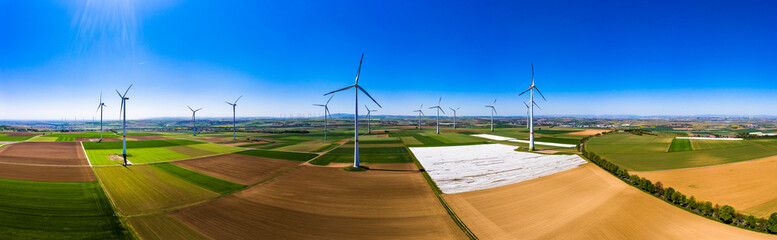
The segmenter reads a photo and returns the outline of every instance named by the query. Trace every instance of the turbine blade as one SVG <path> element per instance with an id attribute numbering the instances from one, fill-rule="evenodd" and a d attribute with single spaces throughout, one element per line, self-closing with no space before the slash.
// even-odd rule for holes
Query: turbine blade
<path id="1" fill-rule="evenodd" d="M 423 113 L 424 112 L 419 110 L 419 111 L 423 117 L 424 116 L 426 115 Z"/>
<path id="2" fill-rule="evenodd" d="M 239 96 L 235 101 L 234 104 L 235 104 L 241 99 L 243 95 Z"/>
<path id="3" fill-rule="evenodd" d="M 315 106 L 319 106 L 324 107 L 327 105 L 317 104 L 313 104 Z"/>
<path id="4" fill-rule="evenodd" d="M 446 114 L 443 109 L 438 107 L 439 110 L 444 114 Z"/>
<path id="5" fill-rule="evenodd" d="M 328 93 L 324 94 L 324 96 L 337 92 L 349 89 L 357 85 L 350 85 L 350 86 L 336 90 Z"/>
<path id="6" fill-rule="evenodd" d="M 529 109 L 529 105 L 525 102 L 523 102 L 527 109 L 528 107 Z"/>
<path id="7" fill-rule="evenodd" d="M 519 96 L 523 95 L 525 93 L 533 88 L 534 87 L 531 87 L 526 90 L 520 93 Z"/>
<path id="8" fill-rule="evenodd" d="M 537 102 L 533 102 L 533 105 L 537 107 L 537 108 L 541 110 L 541 108 L 539 107 L 540 106 L 535 103 Z"/>
<path id="9" fill-rule="evenodd" d="M 325 105 L 328 105 L 329 101 L 330 102 L 334 95 L 331 95 L 329 99 L 328 100 Z"/>
<path id="10" fill-rule="evenodd" d="M 423 104 L 421 104 L 419 108 L 420 109 L 422 109 Z"/>
<path id="11" fill-rule="evenodd" d="M 228 103 L 227 104 L 232 105 L 234 104 L 227 101 L 224 102 Z"/>
<path id="12" fill-rule="evenodd" d="M 200 108 L 196 110 L 194 111 L 196 112 L 203 109 L 204 108 Z"/>
<path id="13" fill-rule="evenodd" d="M 100 102 L 102 105 L 102 93 L 103 93 L 101 90 L 100 97 Z"/>
<path id="14" fill-rule="evenodd" d="M 123 97 L 126 96 L 126 95 L 133 85 L 132 83 L 127 89 L 124 94 L 123 96 L 122 94 Z"/>
<path id="15" fill-rule="evenodd" d="M 191 107 L 187 105 L 187 109 L 188 108 L 192 111 L 194 111 Z"/>
<path id="16" fill-rule="evenodd" d="M 355 80 L 355 85 L 359 84 L 358 83 L 360 72 L 361 67 L 362 65 L 364 54 L 364 52 L 361 57 Z"/>
<path id="17" fill-rule="evenodd" d="M 383 107 L 372 97 L 371 96 L 365 89 L 357 85 L 356 87 L 364 93 L 374 102 L 381 108 Z"/>
<path id="18" fill-rule="evenodd" d="M 440 105 L 441 101 L 441 96 L 438 101 L 438 107 Z"/>
<path id="19" fill-rule="evenodd" d="M 450 107 L 448 108 L 455 112 L 456 110 Z"/>
<path id="20" fill-rule="evenodd" d="M 498 113 L 493 106 L 492 109 L 496 115 L 497 113 L 498 115 Z"/>
<path id="21" fill-rule="evenodd" d="M 124 98 L 118 90 L 116 90 L 117 94 L 121 97 L 119 98 Z"/>
<path id="22" fill-rule="evenodd" d="M 532 75 L 532 86 L 533 86 L 535 81 L 534 80 L 534 73 L 533 62 L 531 63 Z"/>
<path id="23" fill-rule="evenodd" d="M 536 91 L 537 89 L 537 91 L 543 99 L 543 100 L 547 101 L 543 94 L 541 93 L 539 89 L 535 86 L 536 87 L 534 87 Z"/>

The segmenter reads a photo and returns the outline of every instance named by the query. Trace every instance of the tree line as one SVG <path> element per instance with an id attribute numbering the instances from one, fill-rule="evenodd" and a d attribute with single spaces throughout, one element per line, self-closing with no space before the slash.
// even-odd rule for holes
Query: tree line
<path id="1" fill-rule="evenodd" d="M 627 169 L 621 167 L 605 159 L 593 152 L 588 152 L 582 144 L 586 141 L 582 140 L 578 147 L 584 157 L 598 166 L 616 176 L 625 182 L 639 189 L 674 205 L 678 207 L 686 209 L 695 214 L 723 222 L 724 223 L 759 232 L 767 232 L 773 234 L 777 234 L 777 213 L 772 213 L 769 218 L 759 218 L 752 215 L 747 215 L 737 212 L 736 209 L 728 205 L 721 206 L 708 201 L 702 201 L 697 199 L 693 196 L 688 196 L 670 187 L 666 187 L 660 182 L 653 183 L 649 180 L 634 174 L 630 174 Z M 614 131 L 601 134 L 602 135 L 612 133 Z M 586 140 L 593 136 L 588 136 Z"/>

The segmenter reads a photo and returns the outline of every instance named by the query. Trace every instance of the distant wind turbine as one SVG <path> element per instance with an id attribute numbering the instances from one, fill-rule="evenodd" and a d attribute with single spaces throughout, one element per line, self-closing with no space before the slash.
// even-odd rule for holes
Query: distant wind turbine
<path id="1" fill-rule="evenodd" d="M 488 105 L 484 107 L 491 108 L 491 132 L 495 131 L 494 130 L 494 122 L 493 118 L 495 113 L 497 113 L 495 109 L 495 103 L 497 100 L 496 98 L 492 104 L 493 105 Z"/>
<path id="2" fill-rule="evenodd" d="M 368 134 L 371 134 L 371 112 L 377 112 L 377 110 L 373 110 L 369 109 L 367 105 L 365 105 L 365 107 L 367 111 L 368 128 Z"/>
<path id="3" fill-rule="evenodd" d="M 100 101 L 97 110 L 101 111 L 100 112 L 100 138 L 99 142 L 102 142 L 103 138 L 103 109 L 106 105 L 102 102 L 102 91 L 100 95 Z"/>
<path id="4" fill-rule="evenodd" d="M 236 108 L 236 103 L 242 98 L 242 94 L 240 97 L 236 99 L 233 103 L 227 102 L 226 103 L 232 106 L 233 110 L 233 140 L 236 140 L 236 116 L 235 112 Z"/>
<path id="5" fill-rule="evenodd" d="M 442 111 L 444 115 L 445 114 L 441 107 L 440 106 L 441 100 L 441 96 L 438 101 L 438 105 L 431 107 L 428 108 L 431 109 L 437 109 L 437 117 L 436 119 L 437 123 L 436 130 L 436 134 L 438 134 L 440 133 L 439 128 L 439 116 L 440 111 Z"/>
<path id="6" fill-rule="evenodd" d="M 360 167 L 359 162 L 359 157 L 358 126 L 358 94 L 360 90 L 372 100 L 381 108 L 383 107 L 373 98 L 360 86 L 358 84 L 360 71 L 363 60 L 364 53 L 362 54 L 357 73 L 355 80 L 355 84 L 324 94 L 325 96 L 331 94 L 352 88 L 356 89 L 355 90 L 355 101 L 354 124 L 355 129 L 354 136 L 354 167 Z"/>
<path id="7" fill-rule="evenodd" d="M 325 122 L 324 129 L 324 140 L 326 143 L 327 139 L 327 119 L 328 115 L 331 116 L 331 112 L 330 114 L 328 107 L 328 104 L 331 100 L 334 95 L 333 96 L 332 94 L 325 104 L 312 104 L 316 106 L 324 107 L 324 118 Z"/>
<path id="8" fill-rule="evenodd" d="M 534 150 L 534 140 L 533 117 L 533 108 L 534 106 L 538 106 L 533 99 L 535 89 L 546 102 L 546 100 L 544 96 L 536 86 L 535 84 L 533 63 L 531 64 L 532 72 L 532 82 L 529 88 L 521 93 L 520 92 L 519 96 L 529 91 L 530 93 L 529 113 L 529 121 L 530 137 L 529 150 Z"/>
<path id="9" fill-rule="evenodd" d="M 529 114 L 530 109 L 529 105 L 525 102 L 523 102 L 526 107 L 527 111 L 526 113 L 527 115 L 527 130 L 529 127 Z M 535 106 L 539 109 L 541 110 L 541 109 L 535 102 L 534 105 Z"/>
<path id="10" fill-rule="evenodd" d="M 191 107 L 187 106 L 192 112 L 193 135 L 194 136 L 196 136 L 196 115 L 195 117 L 196 112 L 202 109 L 203 108 L 200 108 L 196 110 L 192 109 Z"/>
<path id="11" fill-rule="evenodd" d="M 122 133 L 123 141 L 123 150 L 122 154 L 125 166 L 128 165 L 127 157 L 126 142 L 126 102 L 129 98 L 125 97 L 132 86 L 132 83 L 127 89 L 123 95 L 117 90 L 116 91 L 119 96 L 120 96 L 121 100 L 120 114 L 120 118 L 122 118 L 123 124 L 123 135 Z"/>
<path id="12" fill-rule="evenodd" d="M 459 107 L 455 109 L 451 107 L 449 107 L 453 112 L 454 113 L 453 122 L 453 128 L 456 129 L 456 118 L 457 110 L 458 110 L 461 108 Z"/>
<path id="13" fill-rule="evenodd" d="M 421 104 L 418 110 L 414 110 L 414 112 L 418 112 L 419 113 L 418 118 L 418 128 L 420 131 L 421 127 L 421 117 L 426 115 L 422 112 L 422 108 L 423 104 Z"/>

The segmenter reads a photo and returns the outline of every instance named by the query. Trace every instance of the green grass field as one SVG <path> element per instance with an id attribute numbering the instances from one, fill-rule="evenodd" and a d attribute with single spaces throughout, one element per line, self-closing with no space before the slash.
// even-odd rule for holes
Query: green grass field
<path id="1" fill-rule="evenodd" d="M 131 235 L 124 227 L 114 212 L 107 197 L 97 182 L 72 182 L 68 183 L 54 182 L 43 182 L 0 179 L 0 223 L 0 238 L 5 239 L 132 239 Z"/>
<path id="2" fill-rule="evenodd" d="M 694 149 L 691 143 L 691 139 L 680 139 L 674 138 L 676 139 L 673 139 L 670 146 L 668 150 L 668 152 L 674 152 L 689 151 L 693 151 Z"/>
<path id="3" fill-rule="evenodd" d="M 226 194 L 245 188 L 247 186 L 220 179 L 196 172 L 171 163 L 156 163 L 151 165 L 170 174 L 188 182 L 220 194 Z"/>
<path id="4" fill-rule="evenodd" d="M 32 142 L 56 142 L 58 138 L 56 137 L 51 137 L 42 136 L 29 140 Z"/>
<path id="5" fill-rule="evenodd" d="M 200 144 L 204 144 L 202 142 L 187 140 L 173 139 L 168 140 L 159 140 L 137 141 L 127 141 L 127 148 L 153 148 L 175 146 L 189 145 Z M 90 150 L 91 149 L 121 149 L 123 145 L 122 141 L 113 141 L 109 142 L 83 142 L 84 149 Z"/>
<path id="6" fill-rule="evenodd" d="M 181 179 L 166 172 L 158 168 L 148 165 L 133 166 L 99 167 L 94 168 L 101 181 L 105 186 L 106 190 L 122 212 L 129 215 L 153 212 L 189 204 L 219 196 L 219 194 Z"/>
<path id="7" fill-rule="evenodd" d="M 403 143 L 407 146 L 447 146 L 466 145 L 487 143 L 484 139 L 470 136 L 464 134 L 453 132 L 444 132 L 437 134 L 431 131 L 414 131 L 410 132 L 404 132 L 390 133 L 389 137 L 398 137 L 402 143 Z"/>
<path id="8" fill-rule="evenodd" d="M 0 134 L 0 141 L 25 141 L 33 137 L 35 136 L 7 136 L 7 134 Z"/>
<path id="9" fill-rule="evenodd" d="M 664 170 L 714 165 L 756 159 L 774 155 L 777 155 L 777 140 L 771 139 L 735 141 L 740 143 L 722 140 L 703 140 L 702 145 L 708 144 L 704 147 L 690 151 L 668 152 L 674 138 L 645 135 L 641 136 L 625 133 L 618 133 L 595 137 L 586 143 L 586 149 L 596 153 L 610 161 L 630 170 L 643 171 Z M 718 141 L 722 143 L 707 143 L 710 141 Z M 691 140 L 691 146 L 696 141 Z"/>
<path id="10" fill-rule="evenodd" d="M 287 152 L 267 150 L 261 150 L 255 149 L 257 150 L 248 150 L 234 153 L 238 154 L 258 157 L 278 159 L 286 160 L 299 161 L 307 161 L 319 155 L 310 153 Z"/>
<path id="11" fill-rule="evenodd" d="M 244 150 L 243 148 L 207 143 L 184 140 L 156 140 L 152 141 L 136 141 L 144 144 L 135 145 L 128 142 L 128 160 L 133 163 L 148 163 L 169 161 L 236 152 Z M 95 148 L 93 146 L 105 143 L 91 143 L 83 142 L 85 149 L 88 143 L 91 148 L 86 149 L 87 156 L 93 165 L 111 165 L 124 163 L 120 161 L 114 161 L 109 158 L 109 155 L 121 155 L 122 152 L 121 147 L 110 149 Z M 167 146 L 165 147 L 147 147 L 149 146 Z M 137 146 L 142 146 L 139 148 L 132 148 Z M 171 145 L 178 143 L 182 145 Z M 142 143 L 144 142 L 153 142 L 151 143 Z"/>
<path id="12" fill-rule="evenodd" d="M 56 138 L 55 142 L 56 141 L 61 142 L 69 142 L 76 141 L 76 138 L 100 138 L 100 132 L 83 132 L 81 133 L 60 133 L 45 135 L 41 137 L 50 138 Z M 103 138 L 115 138 L 120 137 L 112 132 L 103 132 Z"/>
<path id="13" fill-rule="evenodd" d="M 406 147 L 360 147 L 360 163 L 411 163 L 413 159 Z M 320 165 L 326 165 L 332 162 L 341 163 L 346 163 L 353 162 L 354 154 L 354 149 L 352 145 L 348 146 L 344 145 L 331 151 L 324 155 L 310 162 L 311 164 Z"/>

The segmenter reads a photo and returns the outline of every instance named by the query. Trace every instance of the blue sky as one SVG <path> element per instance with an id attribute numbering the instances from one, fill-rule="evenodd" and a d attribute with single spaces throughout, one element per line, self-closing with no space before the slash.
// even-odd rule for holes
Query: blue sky
<path id="1" fill-rule="evenodd" d="M 231 108 L 223 102 L 244 95 L 238 106 L 238 117 L 321 114 L 321 110 L 311 105 L 327 100 L 321 94 L 352 84 L 361 53 L 366 52 L 360 83 L 385 107 L 378 114 L 410 114 L 418 105 L 431 106 L 441 96 L 443 106 L 461 106 L 460 115 L 487 115 L 489 109 L 482 107 L 496 99 L 499 115 L 523 115 L 525 97 L 516 96 L 530 84 L 530 63 L 534 61 L 537 84 L 549 101 L 540 101 L 539 115 L 591 114 L 683 115 L 694 114 L 777 115 L 777 29 L 774 25 L 777 2 L 771 1 L 450 1 L 192 1 L 82 1 L 0 1 L 0 119 L 31 119 L 92 118 L 95 114 L 100 91 L 104 92 L 107 119 L 117 119 L 119 99 L 114 91 L 135 84 L 129 95 L 128 118 L 191 116 L 185 105 L 205 108 L 197 115 L 207 117 L 231 116 Z M 353 93 L 336 94 L 331 105 L 332 113 L 353 113 Z"/>

